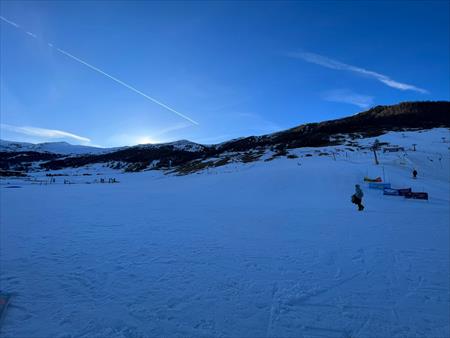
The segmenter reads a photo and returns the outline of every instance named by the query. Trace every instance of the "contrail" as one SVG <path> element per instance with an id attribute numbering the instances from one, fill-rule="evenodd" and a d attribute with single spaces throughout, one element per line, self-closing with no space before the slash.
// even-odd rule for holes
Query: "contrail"
<path id="1" fill-rule="evenodd" d="M 32 37 L 35 38 L 37 38 L 37 36 L 33 33 L 27 31 L 26 34 L 27 34 Z"/>
<path id="2" fill-rule="evenodd" d="M 199 125 L 199 123 L 187 116 L 181 113 L 161 102 L 152 97 L 151 97 L 132 86 L 105 72 L 100 69 L 77 57 L 57 47 L 51 43 L 46 44 L 51 48 L 53 48 L 64 55 L 76 61 L 97 72 L 103 75 L 127 88 L 162 107 L 174 113 L 184 119 L 195 125 Z M 13 26 L 16 28 L 21 29 L 19 25 L 7 19 L 0 15 L 0 19 Z M 23 31 L 28 35 L 34 38 L 37 38 L 37 36 L 31 32 L 27 31 Z"/>
<path id="3" fill-rule="evenodd" d="M 11 21 L 7 19 L 2 16 L 0 16 L 0 19 L 13 26 L 17 28 L 20 28 L 20 26 L 14 22 Z"/>
<path id="4" fill-rule="evenodd" d="M 55 47 L 57 51 L 88 67 L 93 70 L 98 72 L 103 75 L 122 85 L 127 88 L 144 97 L 172 112 L 194 124 L 198 126 L 198 122 L 197 122 L 185 115 L 175 110 L 161 102 L 149 96 L 130 85 L 109 74 L 94 66 L 59 48 Z"/>

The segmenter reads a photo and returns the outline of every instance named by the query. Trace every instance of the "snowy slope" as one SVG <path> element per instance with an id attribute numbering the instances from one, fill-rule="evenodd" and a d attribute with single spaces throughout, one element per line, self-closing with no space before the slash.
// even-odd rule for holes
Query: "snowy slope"
<path id="1" fill-rule="evenodd" d="M 48 152 L 66 155 L 73 154 L 79 155 L 80 154 L 96 154 L 108 152 L 118 149 L 116 148 L 103 148 L 87 146 L 79 145 L 73 145 L 66 142 L 50 142 L 34 144 L 31 143 L 0 140 L 0 151 L 9 152 L 29 151 L 42 152 Z"/>
<path id="2" fill-rule="evenodd" d="M 391 133 L 377 138 L 409 148 L 416 142 L 417 152 L 379 154 L 381 165 L 375 166 L 371 152 L 343 146 L 291 150 L 299 158 L 278 158 L 268 162 L 235 163 L 186 176 L 168 176 L 160 172 L 122 174 L 99 167 L 88 169 L 95 176 L 82 176 L 80 171 L 60 171 L 69 175 L 48 186 L 21 180 L 3 180 L 1 187 L 0 243 L 1 289 L 16 294 L 2 326 L 2 337 L 146 337 L 150 336 L 253 337 L 381 337 L 448 337 L 450 333 L 449 286 L 449 144 L 440 139 L 449 135 L 446 128 L 422 132 Z M 430 192 L 430 201 L 408 200 L 401 197 L 383 196 L 382 192 L 368 189 L 362 180 L 365 175 L 383 176 L 395 186 Z M 355 183 L 360 183 L 364 192 L 365 212 L 360 212 L 349 202 Z M 119 179 L 120 184 L 61 184 L 64 178 L 78 183 L 89 182 L 102 177 Z M 410 178 L 413 166 L 420 172 L 417 181 Z M 6 188 L 8 182 L 22 188 Z M 358 140 L 369 145 L 374 139 Z M 335 152 L 335 157 L 318 155 Z"/>
<path id="3" fill-rule="evenodd" d="M 167 146 L 173 146 L 175 150 L 180 150 L 192 152 L 198 152 L 203 150 L 206 148 L 203 145 L 186 140 L 180 140 L 178 141 L 170 142 L 166 143 L 148 144 L 144 144 L 136 146 L 136 147 L 145 148 L 159 148 Z"/>

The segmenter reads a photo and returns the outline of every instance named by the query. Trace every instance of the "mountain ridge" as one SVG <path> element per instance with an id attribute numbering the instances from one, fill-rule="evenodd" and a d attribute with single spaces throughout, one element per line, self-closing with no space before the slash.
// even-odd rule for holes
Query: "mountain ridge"
<path id="1" fill-rule="evenodd" d="M 214 146 L 218 147 L 224 144 L 243 140 L 249 138 L 268 137 L 289 132 L 303 131 L 308 126 L 317 126 L 334 124 L 338 124 L 342 122 L 347 121 L 370 117 L 374 119 L 386 118 L 397 119 L 402 115 L 407 115 L 411 117 L 416 117 L 422 113 L 422 109 L 426 108 L 432 105 L 436 107 L 439 106 L 437 110 L 432 111 L 434 122 L 440 120 L 445 124 L 449 123 L 449 117 L 443 114 L 443 110 L 450 114 L 450 101 L 412 101 L 410 102 L 403 102 L 393 105 L 378 105 L 369 109 L 369 110 L 357 113 L 351 116 L 318 122 L 308 123 L 269 134 L 257 136 L 240 137 L 214 144 L 203 144 L 184 139 L 174 141 L 159 143 L 154 143 L 138 144 L 130 146 L 110 147 L 100 147 L 84 145 L 76 145 L 64 141 L 35 143 L 14 141 L 0 139 L 0 151 L 6 151 L 7 144 L 16 145 L 20 145 L 37 148 L 43 148 L 49 145 L 59 145 L 84 148 L 101 151 L 111 151 L 125 148 L 140 147 L 154 147 L 181 144 L 189 144 L 193 146 L 203 146 L 205 147 Z M 427 127 L 425 121 L 418 119 L 421 124 L 414 127 Z M 411 128 L 416 121 L 412 119 Z M 432 122 L 432 127 L 436 125 Z"/>
<path id="2" fill-rule="evenodd" d="M 0 152 L 23 151 L 47 152 L 65 155 L 72 155 L 88 153 L 100 153 L 104 151 L 112 151 L 118 148 L 104 148 L 92 146 L 71 144 L 65 141 L 36 143 L 13 141 L 8 140 L 0 139 Z"/>
<path id="3" fill-rule="evenodd" d="M 450 128 L 450 101 L 417 101 L 415 102 L 404 102 L 394 105 L 377 106 L 358 114 L 333 120 L 305 124 L 285 130 L 266 135 L 245 137 L 231 140 L 214 145 L 204 145 L 185 140 L 159 144 L 146 144 L 119 148 L 97 154 L 89 153 L 75 155 L 59 154 L 39 160 L 39 155 L 32 151 L 27 154 L 23 152 L 0 152 L 0 169 L 8 169 L 22 161 L 39 162 L 41 168 L 47 170 L 59 169 L 69 167 L 78 167 L 95 163 L 116 163 L 115 167 L 137 171 L 147 169 L 165 169 L 173 167 L 186 165 L 192 161 L 200 161 L 219 156 L 228 152 L 254 152 L 263 149 L 272 148 L 283 155 L 285 149 L 307 147 L 318 147 L 343 143 L 342 135 L 346 134 L 352 137 L 368 137 L 380 135 L 388 131 L 414 129 L 428 129 L 438 127 L 445 127 Z"/>

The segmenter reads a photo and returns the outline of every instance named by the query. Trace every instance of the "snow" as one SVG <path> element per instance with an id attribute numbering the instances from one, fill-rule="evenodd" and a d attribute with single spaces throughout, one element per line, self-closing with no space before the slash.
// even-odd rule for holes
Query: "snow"
<path id="1" fill-rule="evenodd" d="M 32 143 L 9 141 L 0 139 L 0 152 L 20 152 L 24 151 L 47 152 L 65 155 L 101 154 L 125 149 L 130 147 L 102 148 L 98 147 L 78 145 L 73 145 L 66 142 L 50 142 L 34 144 Z M 138 145 L 135 147 L 146 148 L 158 148 L 168 146 L 172 146 L 177 150 L 193 152 L 199 152 L 204 150 L 206 146 L 185 140 L 180 140 L 175 142 L 152 144 L 144 144 Z"/>
<path id="2" fill-rule="evenodd" d="M 112 151 L 120 149 L 118 148 L 104 148 L 88 146 L 78 145 L 73 145 L 66 142 L 48 142 L 35 144 L 31 143 L 10 141 L 4 140 L 0 140 L 0 151 L 9 152 L 24 151 L 47 152 L 68 155 L 96 154 L 104 153 Z"/>
<path id="3" fill-rule="evenodd" d="M 445 128 L 421 132 L 393 133 L 378 137 L 409 149 L 412 143 L 418 143 L 417 152 L 378 154 L 382 164 L 375 166 L 371 151 L 349 151 L 347 146 L 296 149 L 289 152 L 300 157 L 295 159 L 277 158 L 269 162 L 235 163 L 185 176 L 166 175 L 159 171 L 125 174 L 100 166 L 81 169 L 95 174 L 87 177 L 74 170 L 63 171 L 77 184 L 64 185 L 60 176 L 55 184 L 39 185 L 23 180 L 3 180 L 1 185 L 0 276 L 1 290 L 15 294 L 1 329 L 2 337 L 122 337 L 175 336 L 256 337 L 446 337 L 450 336 L 449 241 L 449 145 L 440 138 L 450 134 Z M 428 191 L 430 201 L 413 200 L 383 195 L 381 190 L 369 190 L 362 180 L 364 176 L 380 176 L 395 187 L 412 187 L 414 191 Z M 362 185 L 366 209 L 361 213 L 349 202 L 356 182 Z M 119 184 L 83 184 L 104 177 L 117 177 Z M 416 181 L 410 177 L 413 166 L 420 172 Z M 335 153 L 336 160 L 331 156 L 319 156 L 316 151 Z M 357 140 L 362 144 L 370 144 L 374 139 Z M 5 189 L 8 183 L 22 188 Z"/>
<path id="4" fill-rule="evenodd" d="M 145 148 L 158 148 L 168 146 L 173 146 L 176 150 L 192 152 L 199 152 L 205 149 L 203 145 L 186 140 L 181 140 L 177 141 L 165 143 L 149 144 L 138 145 L 140 146 L 138 147 Z"/>

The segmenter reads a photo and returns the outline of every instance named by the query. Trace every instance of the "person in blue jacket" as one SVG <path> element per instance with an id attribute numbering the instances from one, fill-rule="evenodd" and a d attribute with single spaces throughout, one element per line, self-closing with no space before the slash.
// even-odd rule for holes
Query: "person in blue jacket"
<path id="1" fill-rule="evenodd" d="M 355 187 L 355 192 L 352 196 L 352 197 L 351 201 L 358 206 L 358 211 L 362 211 L 364 208 L 364 206 L 362 204 L 362 199 L 364 195 L 362 190 L 361 189 L 359 184 L 356 184 Z"/>

